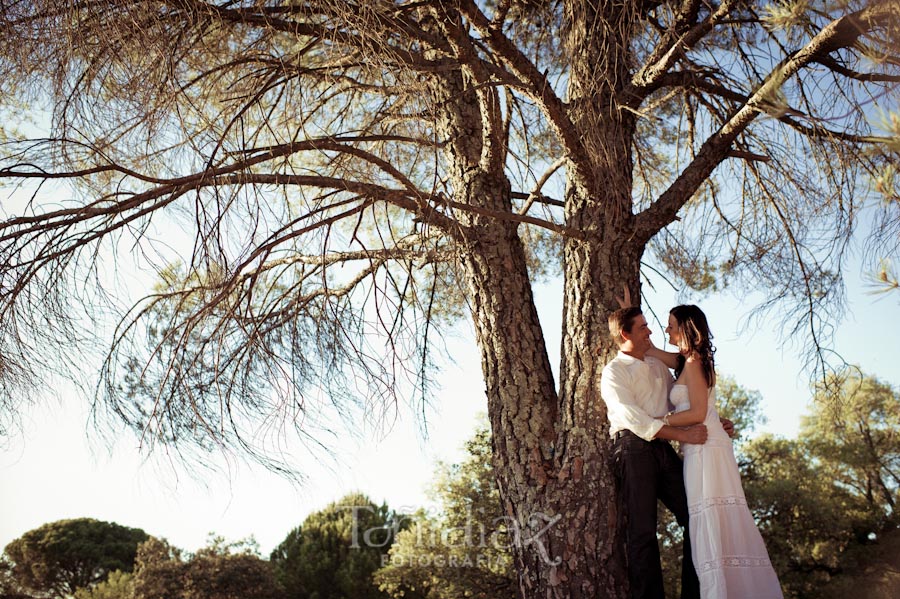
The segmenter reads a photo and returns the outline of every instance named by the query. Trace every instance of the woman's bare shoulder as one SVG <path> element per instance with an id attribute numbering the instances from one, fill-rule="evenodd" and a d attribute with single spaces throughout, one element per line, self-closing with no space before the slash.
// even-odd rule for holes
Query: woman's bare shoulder
<path id="1" fill-rule="evenodd" d="M 691 355 L 686 357 L 685 362 L 685 369 L 702 369 L 701 361 L 698 357 Z"/>

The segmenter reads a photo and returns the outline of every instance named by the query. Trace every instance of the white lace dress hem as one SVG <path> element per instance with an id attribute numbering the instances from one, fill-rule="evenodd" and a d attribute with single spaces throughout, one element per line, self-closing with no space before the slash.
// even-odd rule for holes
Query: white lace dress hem
<path id="1" fill-rule="evenodd" d="M 689 531 L 692 547 L 692 558 L 699 577 L 702 599 L 783 599 L 781 588 L 758 529 L 746 502 L 731 442 L 721 425 L 715 407 L 714 389 L 710 389 L 708 414 L 705 423 L 709 432 L 709 440 L 703 445 L 684 445 L 684 474 L 690 518 Z M 672 389 L 671 400 L 678 411 L 689 408 L 687 386 L 677 385 Z"/>

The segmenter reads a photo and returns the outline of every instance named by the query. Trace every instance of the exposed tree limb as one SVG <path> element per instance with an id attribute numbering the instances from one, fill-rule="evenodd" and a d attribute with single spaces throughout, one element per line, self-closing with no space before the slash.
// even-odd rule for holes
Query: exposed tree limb
<path id="1" fill-rule="evenodd" d="M 770 72 L 765 82 L 749 97 L 744 105 L 713 135 L 705 141 L 692 161 L 666 191 L 648 208 L 638 216 L 637 239 L 647 241 L 667 224 L 673 221 L 678 211 L 689 199 L 720 162 L 726 158 L 735 139 L 760 114 L 767 111 L 767 106 L 783 83 L 818 57 L 854 43 L 862 33 L 881 21 L 891 18 L 893 8 L 885 3 L 871 6 L 830 23 L 801 50 L 786 58 Z"/>

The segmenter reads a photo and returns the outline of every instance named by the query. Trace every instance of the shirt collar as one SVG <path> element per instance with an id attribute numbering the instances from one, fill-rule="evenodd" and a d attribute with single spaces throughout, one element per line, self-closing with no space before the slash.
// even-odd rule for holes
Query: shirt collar
<path id="1" fill-rule="evenodd" d="M 617 358 L 628 364 L 645 363 L 645 360 L 640 360 L 628 354 L 623 352 L 620 350 L 617 355 Z"/>

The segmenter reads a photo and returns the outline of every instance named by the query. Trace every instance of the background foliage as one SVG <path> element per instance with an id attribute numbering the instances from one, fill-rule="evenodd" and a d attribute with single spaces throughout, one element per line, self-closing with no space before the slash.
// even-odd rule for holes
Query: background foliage
<path id="1" fill-rule="evenodd" d="M 4 549 L 4 556 L 11 565 L 11 575 L 23 589 L 40 596 L 56 597 L 70 595 L 80 588 L 92 585 L 104 580 L 111 571 L 131 571 L 139 545 L 149 536 L 142 530 L 87 518 L 79 518 L 48 523 L 26 533 L 21 537 L 10 542 Z"/>
<path id="2" fill-rule="evenodd" d="M 516 577 L 509 548 L 511 531 L 502 510 L 493 473 L 491 434 L 483 424 L 466 444 L 466 458 L 458 464 L 438 464 L 432 485 L 433 509 L 410 514 L 397 513 L 355 492 L 311 514 L 288 534 L 267 560 L 260 557 L 253 541 L 228 542 L 211 536 L 208 545 L 192 555 L 138 530 L 88 519 L 69 520 L 45 524 L 9 544 L 0 560 L 0 598 L 74 597 L 80 599 L 346 599 L 391 597 L 411 599 L 516 598 Z M 900 391 L 856 369 L 847 369 L 837 380 L 818 388 L 798 439 L 750 434 L 763 420 L 759 394 L 720 374 L 717 398 L 720 414 L 736 421 L 741 435 L 737 450 L 745 493 L 788 599 L 837 599 L 851 592 L 869 598 L 893 597 L 900 588 L 896 548 L 900 542 L 900 523 L 895 512 L 898 489 L 896 467 L 900 452 Z M 681 533 L 666 509 L 660 508 L 660 539 L 668 591 L 677 596 Z M 93 577 L 73 584 L 76 564 L 82 564 Z"/>

